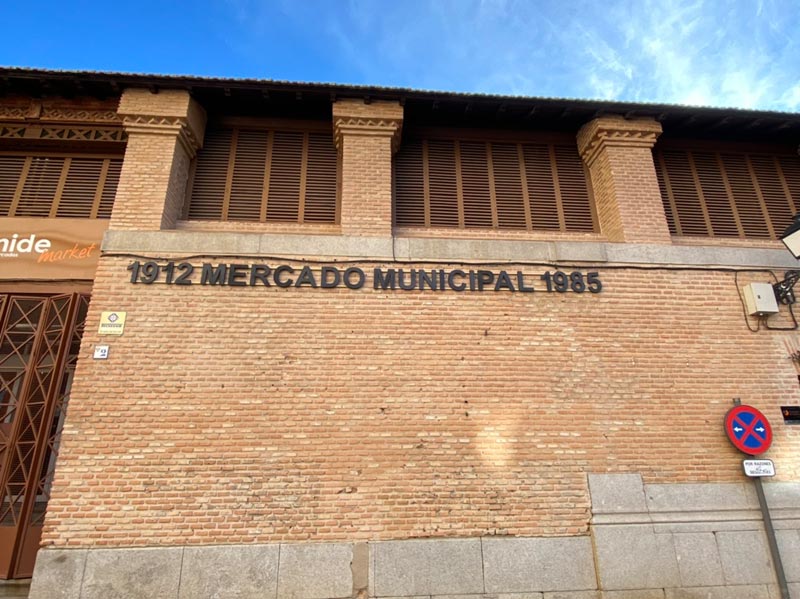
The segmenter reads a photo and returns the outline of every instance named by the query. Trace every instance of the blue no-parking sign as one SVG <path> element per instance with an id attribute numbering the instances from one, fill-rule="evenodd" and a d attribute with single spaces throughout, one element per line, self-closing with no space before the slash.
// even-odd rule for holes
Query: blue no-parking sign
<path id="1" fill-rule="evenodd" d="M 741 451 L 749 455 L 755 455 L 765 452 L 770 447 L 772 440 L 772 434 L 771 427 L 766 417 L 756 408 L 746 405 L 740 405 L 731 409 L 726 415 L 724 425 L 726 434 L 734 446 Z"/>

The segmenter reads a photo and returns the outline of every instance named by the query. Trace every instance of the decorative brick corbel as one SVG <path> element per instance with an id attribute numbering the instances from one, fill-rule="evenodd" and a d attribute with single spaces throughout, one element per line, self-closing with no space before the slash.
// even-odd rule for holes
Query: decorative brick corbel
<path id="1" fill-rule="evenodd" d="M 151 93 L 146 90 L 126 90 L 117 113 L 122 117 L 123 127 L 128 135 L 135 134 L 165 135 L 176 136 L 191 160 L 196 154 L 197 150 L 201 148 L 206 122 L 206 114 L 202 107 L 184 92 L 174 92 L 186 94 L 184 98 L 170 99 L 163 108 L 159 107 L 157 98 L 150 99 L 151 107 L 144 102 L 138 102 L 136 96 L 126 102 L 130 95 L 137 94 Z M 154 96 L 169 94 L 164 91 Z"/>
<path id="2" fill-rule="evenodd" d="M 639 147 L 649 149 L 653 147 L 662 130 L 660 123 L 650 119 L 626 119 L 616 116 L 596 118 L 585 125 L 579 132 L 577 136 L 578 149 L 585 163 L 591 168 L 594 162 L 604 149 L 610 147 Z"/>
<path id="3" fill-rule="evenodd" d="M 334 141 L 337 149 L 341 149 L 342 139 L 346 136 L 367 136 L 390 137 L 392 150 L 396 152 L 400 145 L 403 119 L 403 108 L 396 102 L 376 102 L 368 103 L 357 100 L 339 100 L 333 106 Z"/>

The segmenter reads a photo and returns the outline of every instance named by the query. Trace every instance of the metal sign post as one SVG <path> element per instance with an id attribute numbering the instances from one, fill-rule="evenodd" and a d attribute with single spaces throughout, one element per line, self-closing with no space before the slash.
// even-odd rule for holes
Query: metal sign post
<path id="1" fill-rule="evenodd" d="M 772 434 L 771 427 L 766 417 L 758 410 L 752 406 L 742 405 L 739 398 L 734 398 L 734 407 L 727 413 L 724 422 L 725 432 L 734 446 L 742 452 L 752 456 L 766 451 L 772 443 Z M 762 484 L 761 476 L 749 476 L 753 479 L 765 528 L 767 539 L 781 594 L 781 599 L 790 599 L 789 590 L 778 547 L 776 538 Z"/>

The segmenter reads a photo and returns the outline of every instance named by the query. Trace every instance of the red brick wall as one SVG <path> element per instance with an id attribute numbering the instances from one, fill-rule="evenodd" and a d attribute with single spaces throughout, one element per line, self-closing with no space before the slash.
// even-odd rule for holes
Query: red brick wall
<path id="1" fill-rule="evenodd" d="M 602 294 L 416 291 L 131 285 L 124 258 L 103 258 L 99 271 L 70 406 L 43 542 L 60 546 L 226 543 L 287 540 L 380 539 L 437 536 L 578 534 L 586 531 L 590 511 L 585 472 L 642 472 L 646 482 L 739 481 L 741 457 L 723 436 L 722 419 L 734 396 L 758 406 L 777 422 L 779 404 L 797 401 L 797 380 L 780 332 L 753 334 L 746 328 L 733 273 L 601 269 Z M 774 458 L 781 481 L 797 479 L 800 432 L 777 425 Z M 121 338 L 97 337 L 99 310 L 128 312 L 125 334 Z M 98 341 L 112 345 L 108 361 L 94 361 L 88 356 Z M 763 274 L 740 276 L 740 283 L 766 280 Z M 525 273 L 538 274 L 543 268 L 524 266 Z"/>
<path id="2" fill-rule="evenodd" d="M 129 283 L 129 258 L 106 256 L 100 260 L 43 538 L 45 544 L 70 547 L 255 542 L 287 540 L 353 540 L 476 535 L 573 535 L 587 532 L 589 512 L 586 472 L 640 472 L 647 482 L 740 481 L 740 456 L 724 438 L 721 421 L 735 396 L 758 406 L 778 423 L 778 405 L 798 402 L 797 377 L 785 344 L 795 334 L 748 330 L 733 272 L 600 267 L 604 290 L 600 295 L 538 291 L 534 293 L 401 291 L 144 285 Z M 341 227 L 321 232 L 390 237 L 391 231 L 391 151 L 403 114 L 399 106 L 345 101 L 333 107 L 341 156 Z M 656 127 L 616 121 L 621 137 L 601 145 L 591 164 L 602 234 L 558 238 L 670 243 L 649 149 Z M 178 137 L 138 131 L 131 137 L 111 228 L 138 230 L 169 226 L 176 206 L 171 191 L 184 185 L 187 165 Z M 777 425 L 774 451 L 779 480 L 797 480 L 800 430 Z M 99 313 L 104 310 L 127 310 L 126 334 L 119 338 L 97 336 Z M 112 346 L 108 361 L 91 360 L 93 346 L 102 342 Z M 294 231 L 225 224 L 220 231 Z M 740 275 L 739 282 L 770 281 L 769 273 Z M 175 113 L 168 101 L 163 108 L 137 107 L 154 115 Z M 538 277 L 545 267 L 506 265 Z M 180 224 L 202 236 L 208 225 Z M 308 255 L 314 256 L 313 236 L 308 237 Z M 434 237 L 443 231 L 413 232 Z"/>

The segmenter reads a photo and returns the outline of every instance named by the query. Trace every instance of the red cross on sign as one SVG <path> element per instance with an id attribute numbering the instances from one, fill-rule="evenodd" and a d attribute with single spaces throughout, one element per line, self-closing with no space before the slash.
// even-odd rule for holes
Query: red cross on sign
<path id="1" fill-rule="evenodd" d="M 724 424 L 726 434 L 734 446 L 741 451 L 749 455 L 757 455 L 766 451 L 770 447 L 772 440 L 772 433 L 770 424 L 764 415 L 754 407 L 746 405 L 740 405 L 733 408 L 726 414 Z"/>

